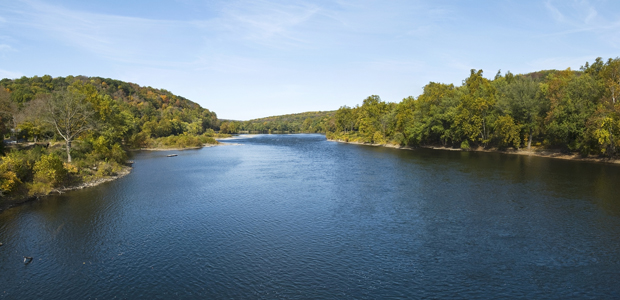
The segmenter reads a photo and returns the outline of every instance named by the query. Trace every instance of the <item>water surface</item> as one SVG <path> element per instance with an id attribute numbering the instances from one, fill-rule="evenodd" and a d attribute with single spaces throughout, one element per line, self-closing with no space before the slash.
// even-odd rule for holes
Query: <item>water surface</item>
<path id="1" fill-rule="evenodd" d="M 124 178 L 89 189 L 71 192 L 0 213 L 0 299 L 171 299 L 358 299 L 439 298 L 443 299 L 536 298 L 620 298 L 620 170 L 619 166 L 512 155 L 425 150 L 408 151 L 328 142 L 322 135 L 262 135 L 234 140 L 241 145 L 175 152 L 179 157 L 164 157 L 173 152 L 151 152 L 135 154 L 134 172 Z M 21 256 L 34 256 L 34 262 L 24 265 Z"/>

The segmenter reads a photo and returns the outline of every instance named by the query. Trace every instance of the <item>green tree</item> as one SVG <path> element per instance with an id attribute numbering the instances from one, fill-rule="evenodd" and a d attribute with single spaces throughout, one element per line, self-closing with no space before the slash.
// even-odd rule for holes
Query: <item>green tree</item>
<path id="1" fill-rule="evenodd" d="M 455 124 L 458 128 L 463 138 L 476 142 L 481 142 L 485 147 L 490 140 L 489 138 L 490 130 L 490 118 L 496 101 L 495 96 L 495 90 L 490 81 L 482 76 L 483 70 L 471 70 L 470 77 L 465 80 L 465 85 L 467 92 L 464 96 L 458 108 L 457 114 L 455 118 Z"/>
<path id="2" fill-rule="evenodd" d="M 14 133 L 16 132 L 18 123 L 17 120 L 19 110 L 17 104 L 11 99 L 11 95 L 3 88 L 0 85 L 0 118 L 3 119 L 9 120 L 10 124 L 11 130 L 12 128 L 11 135 L 14 140 Z"/>
<path id="3" fill-rule="evenodd" d="M 601 85 L 589 74 L 578 74 L 569 69 L 558 72 L 550 76 L 546 83 L 541 85 L 541 91 L 551 104 L 545 120 L 545 124 L 547 128 L 547 137 L 552 145 L 558 145 L 566 148 L 569 150 L 577 150 L 584 154 L 589 154 L 596 144 L 595 140 L 589 138 L 587 131 L 587 121 L 594 113 L 601 97 Z"/>
<path id="4" fill-rule="evenodd" d="M 499 116 L 495 121 L 493 125 L 494 127 L 494 134 L 498 141 L 498 144 L 500 148 L 511 146 L 519 148 L 521 142 L 520 135 L 520 129 L 518 125 L 514 123 L 513 118 L 509 115 L 505 115 L 503 116 Z"/>
<path id="5" fill-rule="evenodd" d="M 44 98 L 45 106 L 42 112 L 42 120 L 50 124 L 65 141 L 67 157 L 67 161 L 71 163 L 71 150 L 72 142 L 81 134 L 93 128 L 93 119 L 94 111 L 91 104 L 85 100 L 86 96 L 75 91 L 65 90 L 66 91 L 55 92 L 49 97 Z"/>
<path id="6" fill-rule="evenodd" d="M 416 145 L 422 143 L 440 143 L 446 146 L 449 140 L 453 139 L 452 127 L 455 110 L 460 98 L 455 97 L 456 91 L 453 85 L 430 82 L 429 84 L 425 86 L 423 92 L 414 103 L 412 98 L 405 98 L 402 103 L 408 103 L 412 114 L 409 121 L 405 127 L 405 131 L 406 135 L 412 144 Z"/>
<path id="7" fill-rule="evenodd" d="M 360 108 L 359 117 L 358 115 L 359 131 L 366 141 L 371 143 L 375 138 L 377 131 L 383 134 L 385 131 L 385 122 L 381 119 L 388 110 L 388 106 L 385 102 L 381 101 L 380 97 L 376 95 L 372 95 L 365 99 L 362 106 Z"/>
<path id="8" fill-rule="evenodd" d="M 601 152 L 613 156 L 616 152 L 616 146 L 620 137 L 620 104 L 617 100 L 620 89 L 620 58 L 612 59 L 610 58 L 597 73 L 599 79 L 602 83 L 604 91 L 603 96 L 595 114 L 590 122 L 593 126 L 593 134 L 601 148 Z"/>
<path id="9" fill-rule="evenodd" d="M 535 135 L 540 132 L 541 128 L 542 116 L 546 106 L 546 99 L 540 96 L 540 92 L 539 83 L 535 81 L 532 77 L 520 75 L 514 76 L 508 72 L 506 78 L 496 79 L 494 82 L 497 88 L 497 105 L 502 114 L 506 114 L 511 116 L 516 124 L 520 124 L 527 136 L 527 144 L 528 150 L 530 150 L 532 141 Z"/>
<path id="10" fill-rule="evenodd" d="M 355 121 L 353 113 L 353 109 L 345 105 L 341 107 L 336 111 L 335 115 L 336 125 L 338 129 L 338 130 L 343 131 L 346 133 L 348 129 L 351 133 L 355 124 Z"/>

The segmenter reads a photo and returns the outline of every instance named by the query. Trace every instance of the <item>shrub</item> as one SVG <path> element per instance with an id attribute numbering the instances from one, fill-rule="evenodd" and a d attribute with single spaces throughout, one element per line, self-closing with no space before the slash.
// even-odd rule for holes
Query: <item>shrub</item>
<path id="1" fill-rule="evenodd" d="M 470 145 L 468 141 L 469 140 L 466 140 L 462 142 L 460 147 L 462 148 L 460 149 L 468 150 L 470 149 Z"/>
<path id="2" fill-rule="evenodd" d="M 41 156 L 40 160 L 35 163 L 34 168 L 34 181 L 48 184 L 53 187 L 56 187 L 63 183 L 67 178 L 68 173 L 64 166 L 63 162 L 57 155 L 52 153 L 53 154 L 45 155 Z"/>
<path id="3" fill-rule="evenodd" d="M 45 195 L 49 194 L 52 190 L 52 186 L 50 184 L 42 182 L 33 182 L 26 185 L 28 186 L 29 194 L 32 195 Z"/>
<path id="4" fill-rule="evenodd" d="M 103 177 L 116 175 L 116 173 L 120 170 L 120 166 L 117 164 L 113 162 L 100 162 L 98 165 L 97 170 L 95 176 L 100 178 Z"/>
<path id="5" fill-rule="evenodd" d="M 405 145 L 406 142 L 405 139 L 404 135 L 400 132 L 397 132 L 393 137 L 393 141 L 394 141 L 400 145 Z"/>
<path id="6" fill-rule="evenodd" d="M 5 192 L 9 193 L 16 189 L 16 187 L 20 185 L 22 183 L 15 172 L 11 171 L 7 171 L 0 168 L 0 193 Z"/>
<path id="7" fill-rule="evenodd" d="M 210 137 L 214 137 L 216 134 L 214 130 L 210 128 L 208 128 L 208 130 L 207 128 L 203 134 L 205 136 Z"/>
<path id="8" fill-rule="evenodd" d="M 219 144 L 219 142 L 212 137 L 206 136 L 203 135 L 201 141 L 204 144 Z"/>
<path id="9" fill-rule="evenodd" d="M 0 159 L 0 173 L 8 172 L 11 171 L 15 173 L 18 178 L 22 181 L 24 181 L 31 177 L 32 173 L 32 164 L 30 160 L 29 153 L 13 151 Z"/>
<path id="10" fill-rule="evenodd" d="M 373 143 L 378 144 L 385 144 L 385 141 L 383 135 L 380 131 L 376 131 L 373 136 Z"/>

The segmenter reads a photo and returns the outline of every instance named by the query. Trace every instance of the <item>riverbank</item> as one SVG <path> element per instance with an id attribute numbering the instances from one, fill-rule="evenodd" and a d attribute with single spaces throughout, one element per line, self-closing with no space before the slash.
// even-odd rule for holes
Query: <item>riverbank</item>
<path id="1" fill-rule="evenodd" d="M 127 175 L 131 172 L 132 168 L 133 167 L 123 166 L 121 170 L 112 176 L 108 176 L 75 185 L 53 189 L 48 195 L 43 195 L 25 196 L 10 198 L 8 197 L 4 198 L 0 198 L 0 213 L 10 208 L 14 207 L 33 201 L 42 199 L 49 195 L 62 194 L 69 191 L 82 189 L 99 185 L 103 183 L 118 179 Z M 235 143 L 220 143 L 216 144 L 204 144 L 199 147 L 173 148 L 150 148 L 130 149 L 127 151 L 171 151 L 194 150 L 217 146 L 240 145 Z"/>
<path id="2" fill-rule="evenodd" d="M 27 196 L 12 198 L 5 198 L 0 200 L 0 214 L 5 210 L 33 201 L 41 200 L 50 195 L 55 195 L 62 194 L 66 192 L 74 190 L 78 190 L 99 185 L 103 183 L 115 180 L 123 177 L 131 173 L 132 167 L 127 166 L 123 166 L 121 170 L 114 175 L 96 179 L 86 182 L 81 183 L 76 185 L 57 188 L 53 190 L 47 195 L 41 195 Z"/>
<path id="3" fill-rule="evenodd" d="M 173 148 L 165 148 L 161 147 L 153 148 L 144 148 L 130 149 L 127 151 L 133 151 L 131 152 L 138 151 L 174 151 L 191 150 L 195 150 L 199 149 L 212 147 L 220 145 L 221 144 L 204 144 L 201 146 L 190 147 L 180 148 L 179 147 Z"/>
<path id="4" fill-rule="evenodd" d="M 485 149 L 482 147 L 474 148 L 467 150 L 456 148 L 437 146 L 420 146 L 419 148 L 448 151 L 459 151 L 480 152 L 497 153 L 519 155 L 543 157 L 550 158 L 568 160 L 612 164 L 620 164 L 620 159 L 613 159 L 602 157 L 593 157 L 595 156 L 584 157 L 579 154 L 573 153 L 565 153 L 557 150 L 541 149 L 531 149 L 533 150 L 521 149 L 517 150 L 513 149 L 508 150 L 490 149 Z M 407 146 L 403 146 L 391 144 L 377 144 L 357 142 L 349 142 L 341 140 L 337 140 L 327 139 L 331 141 L 342 143 L 361 145 L 379 147 L 383 147 L 406 150 L 415 150 L 416 148 Z"/>

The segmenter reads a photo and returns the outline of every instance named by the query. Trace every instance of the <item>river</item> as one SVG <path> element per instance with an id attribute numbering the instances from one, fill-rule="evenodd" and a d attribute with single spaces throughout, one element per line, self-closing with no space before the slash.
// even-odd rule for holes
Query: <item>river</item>
<path id="1" fill-rule="evenodd" d="M 620 166 L 493 153 L 456 152 L 424 149 L 409 151 L 329 142 L 323 135 L 257 135 L 231 140 L 235 145 L 171 152 L 144 152 L 135 154 L 133 173 L 118 180 L 10 209 L 0 214 L 0 299 L 399 299 L 425 298 L 456 299 L 534 298 L 581 299 L 620 298 Z M 33 262 L 24 265 L 23 256 L 33 256 Z M 174 152 L 178 157 L 165 157 Z"/>

